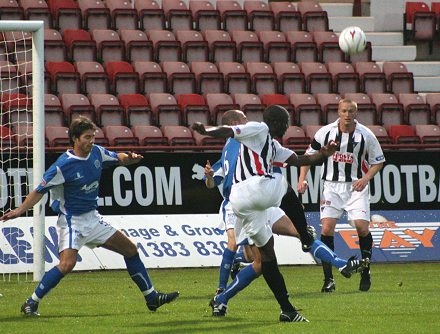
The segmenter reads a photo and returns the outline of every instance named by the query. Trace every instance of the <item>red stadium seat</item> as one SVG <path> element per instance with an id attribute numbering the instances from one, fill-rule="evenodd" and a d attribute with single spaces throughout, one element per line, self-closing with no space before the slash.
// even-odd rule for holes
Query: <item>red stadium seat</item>
<path id="1" fill-rule="evenodd" d="M 16 136 L 11 129 L 5 126 L 1 125 L 0 126 L 0 148 L 2 149 L 14 147 L 18 144 L 17 143 Z"/>
<path id="2" fill-rule="evenodd" d="M 219 30 L 221 27 L 221 22 L 220 11 L 216 10 L 214 6 L 211 2 L 207 1 L 199 0 L 189 0 L 189 8 L 192 14 L 195 24 L 195 29 L 199 31 L 212 30 Z"/>
<path id="3" fill-rule="evenodd" d="M 360 80 L 359 76 L 355 71 L 352 65 L 348 63 L 342 62 L 328 62 L 327 65 L 328 72 L 332 74 L 333 82 L 333 91 L 339 94 L 356 93 L 360 91 Z"/>
<path id="4" fill-rule="evenodd" d="M 367 94 L 378 93 L 383 93 L 387 92 L 386 79 L 385 75 L 377 64 L 373 62 L 358 62 L 354 64 L 355 71 L 359 74 L 361 85 L 361 91 Z"/>
<path id="5" fill-rule="evenodd" d="M 421 41 L 429 41 L 429 52 L 432 53 L 433 49 L 433 42 L 436 30 L 436 16 L 435 12 L 431 12 L 429 6 L 423 2 L 411 2 L 407 1 L 405 11 L 403 15 L 403 22 L 404 44 L 406 45 L 409 40 L 414 42 Z"/>
<path id="6" fill-rule="evenodd" d="M 97 56 L 99 61 L 103 62 L 114 61 L 123 61 L 125 58 L 125 50 L 123 41 L 121 41 L 119 36 L 116 31 L 112 30 L 100 29 L 91 30 L 92 39 L 96 42 L 98 51 Z"/>
<path id="7" fill-rule="evenodd" d="M 225 91 L 231 94 L 240 93 L 249 93 L 251 90 L 251 79 L 249 73 L 246 73 L 244 65 L 234 62 L 222 62 L 218 63 L 219 71 L 223 74 L 225 83 Z"/>
<path id="8" fill-rule="evenodd" d="M 67 127 L 59 126 L 47 126 L 45 129 L 45 135 L 50 147 L 70 147 L 70 140 L 68 134 L 68 129 Z"/>
<path id="9" fill-rule="evenodd" d="M 243 10 L 239 2 L 235 1 L 216 1 L 216 7 L 219 11 L 221 16 L 222 24 L 223 29 L 228 31 L 239 30 L 248 30 L 248 19 L 247 12 Z"/>
<path id="10" fill-rule="evenodd" d="M 97 122 L 100 126 L 119 125 L 125 125 L 125 119 L 124 110 L 119 104 L 118 99 L 114 96 L 110 94 L 90 94 L 90 102 L 94 107 L 96 112 L 96 116 Z"/>
<path id="11" fill-rule="evenodd" d="M 297 64 L 288 62 L 277 62 L 273 64 L 275 75 L 276 73 L 279 84 L 279 88 L 278 91 L 283 94 L 300 93 L 305 93 L 306 86 L 304 74 L 300 70 L 299 66 Z"/>
<path id="12" fill-rule="evenodd" d="M 361 93 L 346 93 L 344 98 L 349 99 L 357 103 L 358 109 L 357 113 L 356 118 L 359 122 L 365 125 L 373 125 L 377 124 L 376 115 L 376 106 L 372 103 L 370 98 L 367 94 Z"/>
<path id="13" fill-rule="evenodd" d="M 84 30 L 76 30 L 66 29 L 63 34 L 65 43 L 68 50 L 68 56 L 71 61 L 96 61 L 97 48 L 95 43 L 88 32 Z"/>
<path id="14" fill-rule="evenodd" d="M 408 125 L 390 125 L 388 129 L 388 132 L 393 141 L 394 144 L 416 144 L 421 143 L 421 139 L 420 137 L 416 135 L 415 130 L 412 126 Z"/>
<path id="15" fill-rule="evenodd" d="M 33 122 L 32 103 L 32 99 L 23 94 L 19 93 L 13 93 L 11 94 L 3 93 L 1 97 L 1 103 L 0 112 L 3 116 L 3 121 L 9 124 L 12 129 L 14 129 L 21 124 L 25 124 Z"/>
<path id="16" fill-rule="evenodd" d="M 81 81 L 81 91 L 87 94 L 98 93 L 110 93 L 110 83 L 108 77 L 103 68 L 102 65 L 97 62 L 75 62 L 75 67 L 77 71 L 80 75 Z"/>
<path id="17" fill-rule="evenodd" d="M 176 100 L 173 95 L 166 93 L 150 93 L 149 96 L 150 105 L 156 120 L 156 124 L 159 126 L 170 125 L 179 125 L 182 123 L 182 119 L 181 110 Z"/>
<path id="18" fill-rule="evenodd" d="M 327 70 L 324 64 L 313 62 L 302 62 L 301 65 L 301 69 L 306 79 L 306 91 L 312 94 L 321 93 L 332 93 L 332 76 Z"/>
<path id="19" fill-rule="evenodd" d="M 44 57 L 45 61 L 51 61 L 60 62 L 66 60 L 66 48 L 62 37 L 58 30 L 51 29 L 44 29 Z"/>
<path id="20" fill-rule="evenodd" d="M 414 93 L 414 82 L 413 73 L 409 72 L 408 71 L 405 65 L 399 62 L 383 62 L 383 71 L 387 79 L 388 85 L 388 91 L 389 91 L 395 94 L 406 93 Z"/>
<path id="21" fill-rule="evenodd" d="M 74 67 L 71 63 L 65 62 L 46 62 L 46 69 L 51 77 L 52 86 L 51 91 L 56 93 L 57 95 L 67 93 L 80 93 L 80 78 L 79 73 L 76 72 Z"/>
<path id="22" fill-rule="evenodd" d="M 20 5 L 23 9 L 24 13 L 24 20 L 42 20 L 44 23 L 44 29 L 48 29 L 52 28 L 52 17 L 48 6 L 46 2 L 42 0 L 20 0 Z"/>
<path id="23" fill-rule="evenodd" d="M 47 3 L 50 9 L 52 16 L 54 20 L 54 28 L 59 30 L 62 34 L 65 29 L 82 29 L 82 17 L 80 9 L 77 2 L 73 0 L 48 0 Z"/>
<path id="24" fill-rule="evenodd" d="M 133 8 L 131 2 L 124 0 L 106 0 L 106 5 L 109 9 L 111 14 L 112 21 L 112 25 L 113 29 L 117 30 L 124 29 L 131 29 L 133 30 L 138 29 L 138 18 L 136 9 Z"/>
<path id="25" fill-rule="evenodd" d="M 197 86 L 197 90 L 200 94 L 211 93 L 222 93 L 224 90 L 224 79 L 222 74 L 218 72 L 217 66 L 215 64 L 208 62 L 192 62 L 190 66 L 191 70 L 194 74 L 196 79 Z"/>
<path id="26" fill-rule="evenodd" d="M 136 125 L 132 127 L 134 136 L 138 138 L 140 145 L 144 146 L 167 145 L 167 139 L 163 137 L 162 131 L 158 127 L 149 125 Z"/>
<path id="27" fill-rule="evenodd" d="M 372 101 L 376 106 L 377 112 L 377 124 L 387 126 L 395 124 L 404 124 L 404 114 L 403 105 L 399 102 L 394 94 L 384 93 L 375 93 L 371 95 Z"/>
<path id="28" fill-rule="evenodd" d="M 338 43 L 339 37 L 334 32 L 326 31 L 315 31 L 313 34 L 313 38 L 317 46 L 318 50 L 318 57 L 319 61 L 323 63 L 334 62 L 345 62 L 345 55 L 339 46 L 339 41 Z"/>
<path id="29" fill-rule="evenodd" d="M 296 124 L 296 120 L 294 106 L 290 103 L 287 95 L 279 94 L 262 94 L 264 95 L 260 95 L 261 103 L 265 105 L 267 107 L 271 105 L 279 105 L 285 108 L 289 113 L 291 121 L 292 124 Z"/>
<path id="30" fill-rule="evenodd" d="M 174 94 L 190 94 L 195 93 L 196 89 L 196 82 L 194 74 L 190 72 L 188 65 L 182 62 L 175 62 L 167 61 L 162 63 L 163 71 L 167 74 L 168 82 L 168 90 Z"/>
<path id="31" fill-rule="evenodd" d="M 136 72 L 138 73 L 140 82 L 141 92 L 146 94 L 153 93 L 163 93 L 167 91 L 167 75 L 162 70 L 159 64 L 152 62 L 134 62 L 133 66 Z"/>
<path id="32" fill-rule="evenodd" d="M 436 143 L 440 143 L 440 128 L 438 125 L 434 125 L 430 124 L 432 125 L 416 125 L 415 127 L 416 135 L 420 137 L 422 141 L 422 143 L 427 144 Z"/>
<path id="33" fill-rule="evenodd" d="M 138 0 L 134 2 L 134 7 L 137 11 L 140 23 L 140 29 L 145 31 L 154 30 L 164 30 L 166 26 L 165 25 L 165 15 L 162 9 L 157 1 L 153 0 Z"/>
<path id="34" fill-rule="evenodd" d="M 426 103 L 420 95 L 412 93 L 408 93 L 404 94 L 399 94 L 398 97 L 399 102 L 403 105 L 404 111 L 404 122 L 410 125 L 431 124 L 431 112 L 430 105 Z"/>
<path id="35" fill-rule="evenodd" d="M 126 58 L 129 62 L 142 61 L 153 61 L 154 55 L 153 45 L 151 41 L 149 41 L 146 35 L 143 31 L 137 30 L 130 30 L 124 29 L 119 31 L 120 37 L 125 45 L 126 54 Z"/>
<path id="36" fill-rule="evenodd" d="M 310 144 L 310 138 L 306 136 L 305 132 L 304 131 L 301 127 L 295 126 L 289 126 L 284 134 L 282 139 L 283 145 L 306 145 Z"/>
<path id="37" fill-rule="evenodd" d="M 257 94 L 276 94 L 278 91 L 278 83 L 276 74 L 273 73 L 273 69 L 270 65 L 266 63 L 254 62 L 250 62 L 246 64 L 246 68 L 251 78 L 252 85 L 251 86 L 251 90 Z"/>
<path id="38" fill-rule="evenodd" d="M 208 61 L 209 57 L 209 49 L 208 42 L 205 41 L 201 33 L 197 31 L 193 30 L 178 30 L 176 33 L 177 40 L 181 43 L 182 53 L 182 60 L 188 64 L 194 61 Z"/>
<path id="39" fill-rule="evenodd" d="M 259 31 L 264 31 L 273 30 L 275 25 L 274 24 L 275 18 L 274 20 L 274 15 L 269 6 L 268 2 L 259 1 L 251 0 L 253 1 L 245 0 L 243 3 L 243 9 L 247 12 L 250 30 Z"/>
<path id="40" fill-rule="evenodd" d="M 162 7 L 166 16 L 168 24 L 168 29 L 169 29 L 175 32 L 179 30 L 191 30 L 193 21 L 191 11 L 187 7 L 185 2 L 181 0 L 162 0 Z"/>
<path id="41" fill-rule="evenodd" d="M 323 123 L 326 124 L 334 122 L 335 120 L 339 118 L 338 113 L 338 108 L 341 97 L 340 95 L 331 93 L 329 94 L 323 94 L 319 93 L 315 95 L 318 104 L 320 104 L 323 117 Z"/>
<path id="42" fill-rule="evenodd" d="M 297 3 L 297 7 L 302 16 L 303 27 L 305 31 L 311 31 L 309 32 L 320 31 L 329 31 L 329 24 L 327 12 L 322 9 L 318 2 L 312 1 L 302 1 Z"/>
<path id="43" fill-rule="evenodd" d="M 316 101 L 315 97 L 310 94 L 290 94 L 289 96 L 291 104 L 295 107 L 296 119 L 296 125 L 302 126 L 304 128 L 310 125 L 317 125 L 322 124 L 322 114 L 320 105 Z"/>
<path id="44" fill-rule="evenodd" d="M 110 11 L 102 0 L 78 0 L 78 4 L 82 14 L 83 20 L 83 27 L 88 30 L 101 29 L 111 29 L 111 16 Z"/>
<path id="45" fill-rule="evenodd" d="M 243 63 L 252 62 L 259 62 L 263 61 L 264 52 L 264 48 L 263 43 L 260 42 L 256 33 L 251 31 L 232 31 L 231 36 L 233 41 L 235 41 L 238 53 L 237 57 L 238 61 Z"/>
<path id="46" fill-rule="evenodd" d="M 286 40 L 285 36 L 282 32 L 276 31 L 261 31 L 258 33 L 260 41 L 264 44 L 265 55 L 264 58 L 266 62 L 270 63 L 283 62 L 289 62 L 291 58 L 291 48 L 290 43 Z"/>
<path id="47" fill-rule="evenodd" d="M 215 125 L 221 125 L 221 119 L 224 112 L 228 110 L 237 110 L 241 107 L 234 103 L 231 96 L 227 94 L 221 93 L 218 94 L 214 93 L 207 93 L 206 96 L 206 101 L 209 107 L 211 114 L 211 119 Z"/>
<path id="48" fill-rule="evenodd" d="M 244 112 L 248 120 L 250 121 L 263 122 L 263 115 L 265 107 L 261 102 L 260 98 L 256 95 L 252 94 L 233 94 L 233 98 L 235 103 L 240 106 L 240 110 Z"/>
<path id="49" fill-rule="evenodd" d="M 378 140 L 380 144 L 391 144 L 392 142 L 391 138 L 389 137 L 387 132 L 385 128 L 383 126 L 377 125 L 367 125 L 367 127 L 371 130 Z"/>
<path id="50" fill-rule="evenodd" d="M 170 146 L 187 145 L 195 145 L 195 140 L 192 135 L 192 133 L 190 129 L 184 126 L 163 126 L 162 130 L 163 130 L 164 137 L 167 138 L 168 142 Z"/>
<path id="51" fill-rule="evenodd" d="M 95 112 L 94 108 L 90 103 L 89 99 L 85 95 L 79 94 L 63 94 L 60 99 L 66 119 L 68 124 L 74 119 L 81 115 L 85 116 L 89 118 L 95 122 Z"/>
<path id="52" fill-rule="evenodd" d="M 154 47 L 155 53 L 155 58 L 157 62 L 170 61 L 180 61 L 181 57 L 181 50 L 180 43 L 176 39 L 173 33 L 169 31 L 161 30 L 151 30 L 147 32 L 149 38 L 152 42 Z"/>
<path id="53" fill-rule="evenodd" d="M 134 136 L 132 131 L 128 127 L 124 126 L 106 126 L 102 128 L 102 129 L 109 142 L 109 146 L 137 146 L 139 142 L 138 139 Z"/>
<path id="54" fill-rule="evenodd" d="M 292 54 L 291 58 L 293 62 L 297 63 L 308 62 L 314 62 L 318 61 L 318 50 L 315 42 L 311 33 L 302 31 L 287 31 L 286 34 L 287 41 L 291 44 Z"/>
<path id="55" fill-rule="evenodd" d="M 298 31 L 302 30 L 302 22 L 301 13 L 297 9 L 296 5 L 291 2 L 269 2 L 271 9 L 274 14 L 275 22 L 275 29 L 283 32 L 292 31 Z"/>
<path id="56" fill-rule="evenodd" d="M 209 108 L 204 99 L 203 96 L 196 94 L 179 94 L 177 100 L 179 105 L 182 111 L 183 115 L 184 122 L 188 127 L 195 122 L 199 122 L 203 124 L 207 125 L 211 123 L 210 114 Z"/>
<path id="57" fill-rule="evenodd" d="M 426 95 L 426 102 L 430 105 L 432 118 L 434 124 L 439 124 L 440 126 L 440 93 L 429 93 L 427 94 Z"/>
<path id="58" fill-rule="evenodd" d="M 118 96 L 120 104 L 124 109 L 126 121 L 128 126 L 131 127 L 139 125 L 151 125 L 156 124 L 153 118 L 151 110 L 146 96 L 139 94 L 122 94 Z"/>
<path id="59" fill-rule="evenodd" d="M 65 126 L 65 116 L 62 108 L 61 103 L 58 97 L 52 94 L 45 94 L 44 113 L 45 117 L 44 118 L 44 124 L 47 126 Z"/>
<path id="60" fill-rule="evenodd" d="M 116 95 L 121 94 L 136 94 L 139 90 L 139 79 L 138 74 L 134 71 L 133 67 L 130 63 L 124 62 L 108 62 L 104 64 L 106 72 L 112 85 L 112 90 Z"/>
<path id="61" fill-rule="evenodd" d="M 233 42 L 228 32 L 220 30 L 208 30 L 204 32 L 205 38 L 209 45 L 210 53 L 210 57 L 211 61 L 215 63 L 224 62 L 234 62 L 236 59 L 236 47 L 235 42 Z"/>

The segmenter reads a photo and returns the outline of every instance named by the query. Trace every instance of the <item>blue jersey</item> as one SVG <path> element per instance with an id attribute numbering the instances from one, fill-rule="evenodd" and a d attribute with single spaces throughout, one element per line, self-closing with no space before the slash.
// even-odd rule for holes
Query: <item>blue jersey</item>
<path id="1" fill-rule="evenodd" d="M 99 189 L 99 182 L 103 168 L 114 165 L 118 162 L 118 157 L 116 152 L 111 152 L 100 146 L 94 145 L 89 155 L 85 158 L 78 157 L 70 150 L 61 155 L 49 168 L 44 174 L 42 182 L 36 189 L 37 192 L 44 193 L 51 191 L 51 206 L 54 211 L 63 213 L 67 215 L 79 215 L 96 209 Z"/>

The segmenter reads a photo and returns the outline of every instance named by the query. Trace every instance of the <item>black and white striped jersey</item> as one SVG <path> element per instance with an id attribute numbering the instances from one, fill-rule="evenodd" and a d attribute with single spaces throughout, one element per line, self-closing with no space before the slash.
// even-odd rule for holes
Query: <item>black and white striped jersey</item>
<path id="1" fill-rule="evenodd" d="M 233 183 L 237 183 L 256 175 L 267 176 L 273 174 L 273 162 L 285 162 L 295 152 L 281 146 L 281 144 L 270 136 L 268 126 L 262 122 L 248 122 L 248 123 L 231 127 L 234 133 L 234 138 L 241 144 L 235 168 Z"/>
<path id="2" fill-rule="evenodd" d="M 339 130 L 339 119 L 319 129 L 316 133 L 312 143 L 307 150 L 305 154 L 312 154 L 316 153 L 332 139 L 340 143 L 336 152 L 324 162 L 321 171 L 321 179 L 329 181 L 351 182 L 361 178 L 365 173 L 368 166 L 381 163 L 385 161 L 384 155 L 377 139 L 371 130 L 356 121 L 355 131 L 351 133 L 344 133 Z"/>

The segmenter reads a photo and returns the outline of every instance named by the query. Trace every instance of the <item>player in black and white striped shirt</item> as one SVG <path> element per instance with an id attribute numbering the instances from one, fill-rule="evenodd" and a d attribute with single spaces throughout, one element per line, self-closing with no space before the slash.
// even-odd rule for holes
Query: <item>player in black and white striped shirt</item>
<path id="1" fill-rule="evenodd" d="M 321 240 L 334 251 L 334 232 L 337 221 L 342 215 L 345 210 L 348 215 L 348 220 L 354 223 L 359 237 L 359 242 L 362 258 L 371 258 L 373 242 L 372 236 L 369 230 L 370 215 L 369 194 L 369 182 L 382 167 L 385 160 L 380 144 L 374 134 L 365 126 L 356 121 L 357 105 L 354 101 L 344 99 L 339 102 L 338 112 L 339 118 L 334 122 L 319 129 L 305 154 L 314 155 L 331 140 L 339 142 L 339 146 L 334 154 L 325 160 L 321 169 L 321 177 L 323 181 L 323 187 L 321 191 L 320 211 L 322 228 Z M 330 264 L 322 262 L 325 278 L 322 292 L 330 292 L 336 289 Z M 298 193 L 304 193 L 307 188 L 306 175 L 310 167 L 304 166 L 301 170 L 298 185 Z M 368 291 L 371 284 L 369 268 L 361 273 L 361 280 L 359 288 L 362 291 Z"/>

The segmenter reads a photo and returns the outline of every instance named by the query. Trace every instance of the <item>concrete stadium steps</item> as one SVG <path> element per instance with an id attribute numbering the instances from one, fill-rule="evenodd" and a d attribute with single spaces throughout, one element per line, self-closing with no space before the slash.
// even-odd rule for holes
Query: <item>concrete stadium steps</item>
<path id="1" fill-rule="evenodd" d="M 335 32 L 340 32 L 347 27 L 352 26 L 356 26 L 360 27 L 363 31 L 367 32 L 374 31 L 374 17 L 354 17 L 334 16 L 329 16 L 329 24 L 330 28 Z"/>
<path id="2" fill-rule="evenodd" d="M 412 61 L 416 60 L 417 55 L 417 51 L 416 46 L 376 46 L 372 45 L 372 59 L 377 62 L 380 61 Z"/>
<path id="3" fill-rule="evenodd" d="M 399 32 L 366 32 L 367 41 L 371 42 L 372 46 L 402 46 L 403 44 L 403 33 Z"/>

